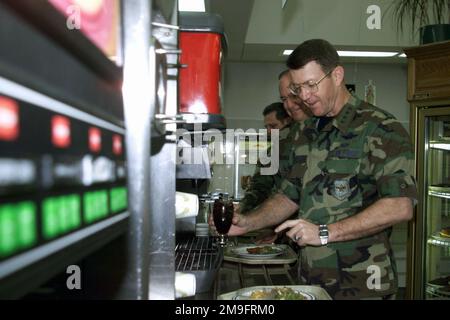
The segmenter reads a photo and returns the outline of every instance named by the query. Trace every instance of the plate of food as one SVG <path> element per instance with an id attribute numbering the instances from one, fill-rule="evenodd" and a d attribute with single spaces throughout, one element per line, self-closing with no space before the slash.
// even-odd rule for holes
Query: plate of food
<path id="1" fill-rule="evenodd" d="M 315 300 L 316 298 L 313 294 L 288 287 L 273 287 L 269 288 L 262 288 L 254 289 L 256 288 L 244 289 L 240 290 L 235 297 L 234 300 Z"/>
<path id="2" fill-rule="evenodd" d="M 249 246 L 242 246 L 232 249 L 232 253 L 245 258 L 252 259 L 268 259 L 273 258 L 280 255 L 284 253 L 285 247 L 281 246 L 271 245 L 251 245 Z"/>

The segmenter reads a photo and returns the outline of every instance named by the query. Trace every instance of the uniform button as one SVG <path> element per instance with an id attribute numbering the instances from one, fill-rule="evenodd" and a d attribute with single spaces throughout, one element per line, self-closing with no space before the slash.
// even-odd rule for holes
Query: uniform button
<path id="1" fill-rule="evenodd" d="M 401 189 L 405 189 L 407 187 L 405 183 L 401 183 L 403 184 L 400 184 L 400 187 Z"/>

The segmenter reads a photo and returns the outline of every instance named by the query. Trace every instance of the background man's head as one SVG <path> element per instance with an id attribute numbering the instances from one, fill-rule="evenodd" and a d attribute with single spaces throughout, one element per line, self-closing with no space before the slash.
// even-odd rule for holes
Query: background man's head
<path id="1" fill-rule="evenodd" d="M 311 113 L 309 110 L 300 99 L 291 93 L 289 87 L 291 83 L 291 77 L 290 79 L 289 68 L 280 73 L 278 77 L 279 81 L 279 90 L 280 98 L 283 104 L 286 111 L 289 115 L 294 121 L 303 121 L 310 117 Z"/>
<path id="2" fill-rule="evenodd" d="M 265 127 L 268 131 L 269 135 L 272 129 L 282 129 L 290 123 L 291 119 L 284 108 L 283 103 L 279 102 L 276 102 L 269 105 L 263 110 L 264 122 Z"/>

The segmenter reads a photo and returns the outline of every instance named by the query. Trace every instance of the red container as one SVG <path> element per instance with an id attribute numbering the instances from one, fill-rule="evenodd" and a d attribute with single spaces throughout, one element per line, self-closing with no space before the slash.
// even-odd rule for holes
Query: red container
<path id="1" fill-rule="evenodd" d="M 179 78 L 180 92 L 180 113 L 208 114 L 221 114 L 221 98 L 222 57 L 224 50 L 224 42 L 223 26 L 220 17 L 206 14 L 189 14 L 181 17 L 180 22 L 181 29 L 180 34 L 180 47 L 182 51 L 180 62 L 188 67 L 181 69 Z"/>

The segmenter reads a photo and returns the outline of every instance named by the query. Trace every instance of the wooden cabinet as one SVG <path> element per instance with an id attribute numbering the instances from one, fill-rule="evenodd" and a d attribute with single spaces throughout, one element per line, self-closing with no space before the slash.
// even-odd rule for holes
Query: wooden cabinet
<path id="1" fill-rule="evenodd" d="M 435 44 L 431 44 L 404 50 L 408 58 L 408 100 L 422 100 L 446 97 L 450 98 L 450 41 Z"/>

